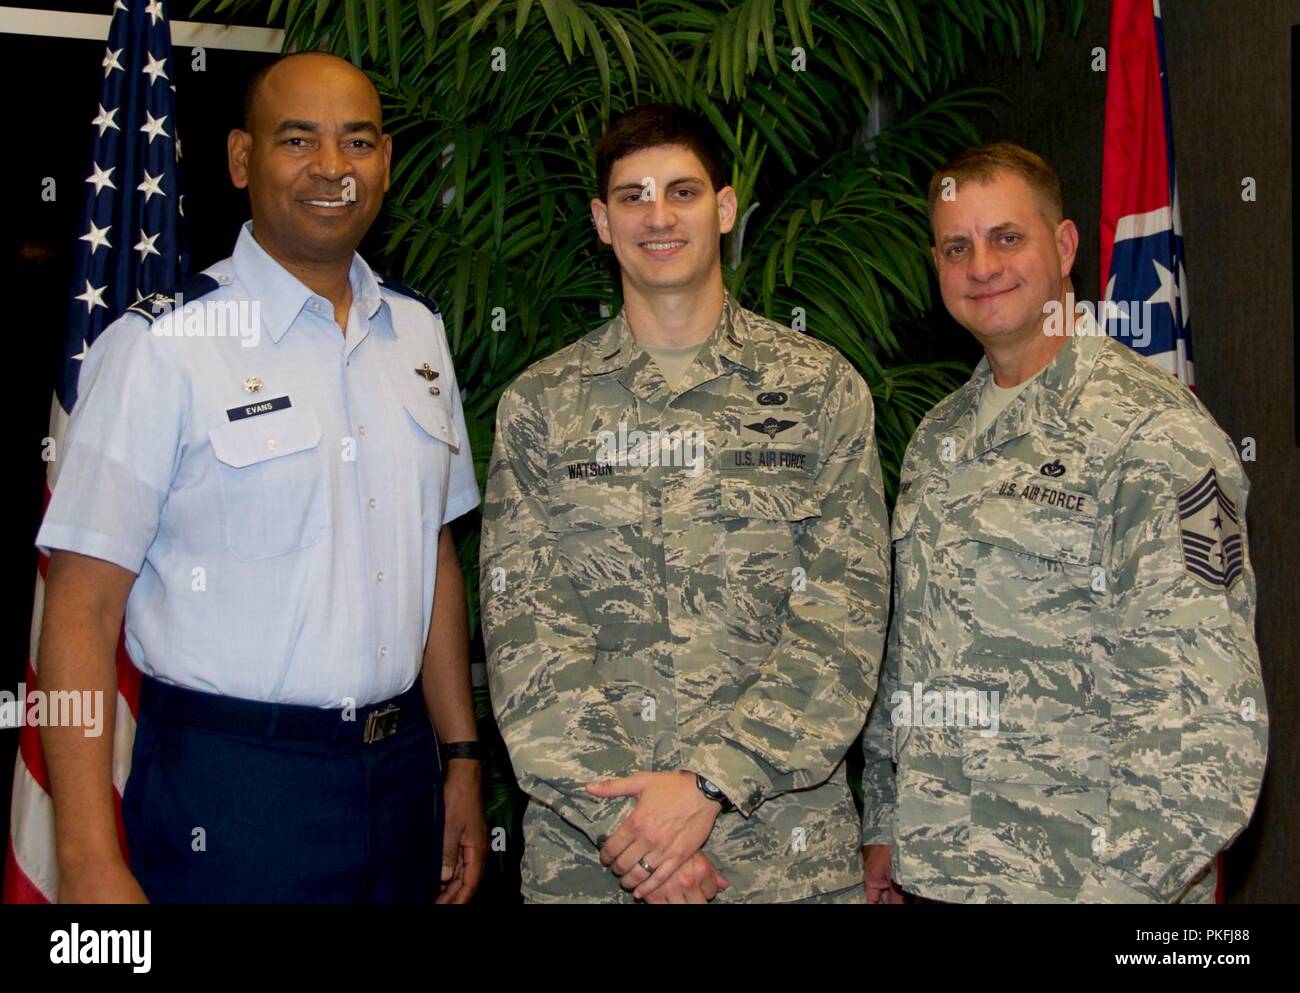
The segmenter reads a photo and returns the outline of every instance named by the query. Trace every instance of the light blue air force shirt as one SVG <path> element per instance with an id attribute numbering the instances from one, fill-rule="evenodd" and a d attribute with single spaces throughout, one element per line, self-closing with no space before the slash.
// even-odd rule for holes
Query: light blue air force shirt
<path id="1" fill-rule="evenodd" d="M 37 545 L 101 558 L 138 574 L 125 609 L 126 645 L 142 672 L 184 687 L 254 700 L 332 707 L 379 702 L 410 688 L 419 672 L 432 609 L 440 527 L 477 506 L 479 498 L 458 387 L 441 319 L 416 299 L 383 286 L 358 255 L 348 275 L 354 296 L 344 336 L 329 303 L 291 275 L 260 247 L 246 223 L 231 257 L 205 271 L 220 287 L 154 321 L 130 312 L 108 328 L 87 352 L 54 486 Z"/>

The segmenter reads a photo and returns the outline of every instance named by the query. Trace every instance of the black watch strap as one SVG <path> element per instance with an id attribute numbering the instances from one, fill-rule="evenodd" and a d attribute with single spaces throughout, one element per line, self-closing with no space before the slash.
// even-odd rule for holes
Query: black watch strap
<path id="1" fill-rule="evenodd" d="M 697 786 L 707 798 L 720 804 L 723 812 L 734 810 L 735 806 L 719 788 L 701 774 L 696 773 Z"/>
<path id="2" fill-rule="evenodd" d="M 483 757 L 480 742 L 476 741 L 461 741 L 446 744 L 443 749 L 447 759 L 470 759 L 482 762 Z"/>

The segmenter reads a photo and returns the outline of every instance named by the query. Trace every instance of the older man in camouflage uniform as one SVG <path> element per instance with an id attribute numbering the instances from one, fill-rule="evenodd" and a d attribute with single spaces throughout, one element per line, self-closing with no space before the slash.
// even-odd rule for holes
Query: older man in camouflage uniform
<path id="1" fill-rule="evenodd" d="M 741 308 L 722 288 L 718 237 L 735 223 L 735 195 L 723 181 L 715 135 L 681 108 L 652 104 L 616 119 L 598 150 L 601 198 L 592 203 L 598 231 L 619 258 L 626 306 L 612 321 L 526 371 L 502 397 L 485 503 L 482 554 L 483 613 L 493 705 L 519 781 L 532 800 L 525 815 L 524 894 L 529 901 L 862 901 L 858 822 L 842 761 L 870 709 L 883 645 L 888 582 L 886 527 L 870 394 L 863 380 L 835 349 Z"/>
<path id="2" fill-rule="evenodd" d="M 987 351 L 970 382 L 929 411 L 908 447 L 892 527 L 895 575 L 894 609 L 879 700 L 865 736 L 867 887 L 870 902 L 897 902 L 897 886 L 931 899 L 958 902 L 1189 902 L 1213 899 L 1213 859 L 1247 824 L 1262 780 L 1268 734 L 1254 630 L 1255 585 L 1246 546 L 1246 480 L 1234 446 L 1197 399 L 1176 380 L 1086 319 L 1052 326 L 1053 301 L 1064 303 L 1078 235 L 1061 213 L 1059 181 L 1044 161 L 1017 146 L 997 145 L 965 152 L 936 172 L 931 188 L 934 255 L 946 306 Z"/>

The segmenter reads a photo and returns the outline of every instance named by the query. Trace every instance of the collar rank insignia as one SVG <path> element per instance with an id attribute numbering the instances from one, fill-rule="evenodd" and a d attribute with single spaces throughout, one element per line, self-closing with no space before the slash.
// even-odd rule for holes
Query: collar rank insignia
<path id="1" fill-rule="evenodd" d="M 771 416 L 762 421 L 744 425 L 747 429 L 767 435 L 774 440 L 777 435 L 800 423 L 793 420 L 779 420 Z"/>
<path id="2" fill-rule="evenodd" d="M 1205 586 L 1228 591 L 1243 574 L 1243 544 L 1236 504 L 1220 486 L 1214 469 L 1210 468 L 1201 479 L 1178 494 L 1178 508 L 1183 560 L 1186 571 Z"/>

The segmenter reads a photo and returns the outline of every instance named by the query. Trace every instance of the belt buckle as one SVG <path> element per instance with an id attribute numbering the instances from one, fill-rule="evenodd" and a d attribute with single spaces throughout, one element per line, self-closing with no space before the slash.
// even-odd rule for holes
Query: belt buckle
<path id="1" fill-rule="evenodd" d="M 397 705 L 391 704 L 371 712 L 367 717 L 363 735 L 363 742 L 369 744 L 387 738 L 396 732 L 400 716 L 400 709 Z"/>

